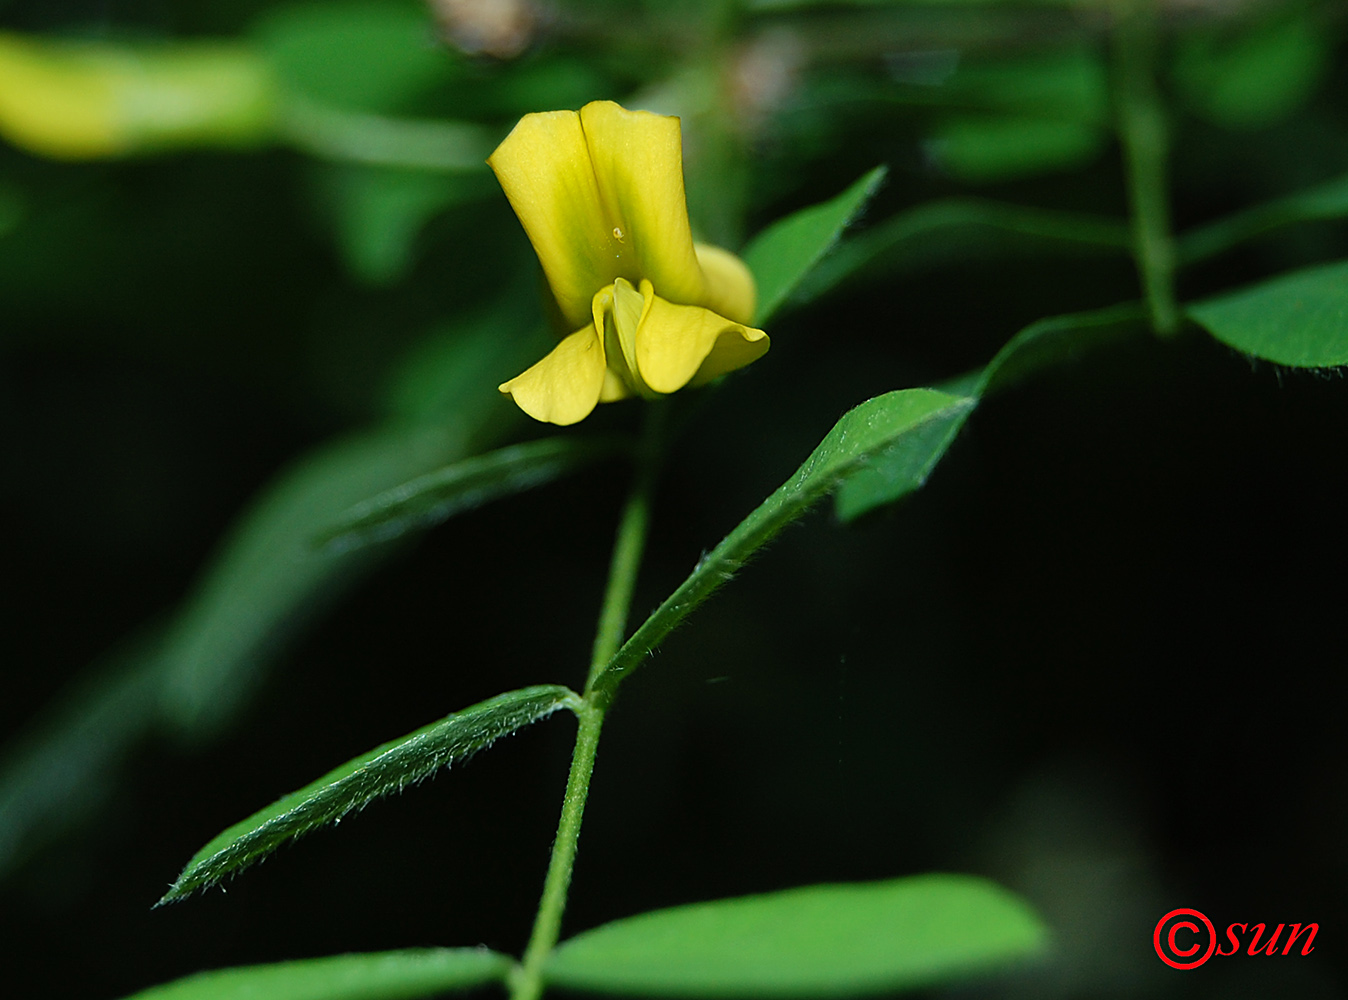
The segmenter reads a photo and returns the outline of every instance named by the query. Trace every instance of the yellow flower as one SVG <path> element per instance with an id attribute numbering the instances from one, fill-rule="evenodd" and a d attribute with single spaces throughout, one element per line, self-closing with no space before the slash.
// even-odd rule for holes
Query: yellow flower
<path id="1" fill-rule="evenodd" d="M 755 303 L 754 281 L 745 264 L 726 250 L 693 242 L 685 204 L 679 119 L 645 112 L 630 112 L 611 102 L 593 102 L 582 109 L 526 115 L 488 160 L 534 247 L 566 328 L 574 331 L 536 365 L 499 387 L 533 418 L 566 426 L 586 418 L 597 404 L 636 395 L 652 397 L 704 382 L 757 360 L 770 346 L 765 332 L 749 327 Z"/>

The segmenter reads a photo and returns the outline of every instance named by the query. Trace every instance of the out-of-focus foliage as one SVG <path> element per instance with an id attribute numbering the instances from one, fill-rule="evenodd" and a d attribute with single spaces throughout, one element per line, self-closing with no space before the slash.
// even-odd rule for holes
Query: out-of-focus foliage
<path id="1" fill-rule="evenodd" d="M 510 979 L 534 904 L 560 779 L 560 752 L 542 726 L 432 785 L 278 857 L 218 895 L 148 915 L 184 855 L 287 789 L 339 808 L 296 822 L 293 834 L 439 769 L 440 756 L 396 755 L 371 789 L 313 775 L 495 692 L 580 681 L 626 465 L 597 458 L 627 453 L 639 404 L 616 404 L 565 439 L 542 439 L 495 390 L 554 342 L 534 259 L 483 161 L 522 114 L 609 99 L 683 117 L 688 198 L 696 235 L 741 250 L 754 270 L 772 350 L 761 363 L 680 403 L 628 643 L 601 675 L 608 683 L 651 659 L 608 723 L 566 937 L 549 974 L 560 985 L 636 991 L 605 947 L 640 955 L 658 994 L 768 988 L 735 948 L 715 955 L 721 985 L 676 983 L 693 948 L 715 951 L 735 900 L 712 903 L 704 922 L 659 907 L 796 886 L 956 868 L 998 878 L 1044 914 L 1056 937 L 1051 958 L 970 995 L 1168 997 L 1178 986 L 1147 940 L 1154 920 L 1175 905 L 1212 905 L 1214 918 L 1343 922 L 1337 677 L 1338 550 L 1286 539 L 1332 537 L 1347 486 L 1342 366 L 1348 363 L 1348 88 L 1343 10 L 1328 0 L 1223 3 L 732 0 L 215 0 L 199 4 L 10 1 L 0 5 L 0 405 L 10 569 L 0 824 L 11 990 L 50 996 L 114 996 L 207 968 L 242 965 L 145 995 L 407 996 Z M 1336 995 L 1346 972 L 1328 948 L 1308 961 L 1231 958 L 1203 970 L 1214 995 Z M 768 906 L 767 966 L 819 968 Z M 1013 903 L 1014 955 L 1036 950 L 1039 923 Z M 833 519 L 777 535 L 831 493 Z M 669 634 L 753 556 L 737 587 Z M 874 981 L 895 988 L 923 979 L 902 961 Z M 483 941 L 491 952 L 372 950 Z M 75 939 L 88 972 L 53 977 Z M 897 945 L 862 950 L 858 962 L 900 956 Z"/>

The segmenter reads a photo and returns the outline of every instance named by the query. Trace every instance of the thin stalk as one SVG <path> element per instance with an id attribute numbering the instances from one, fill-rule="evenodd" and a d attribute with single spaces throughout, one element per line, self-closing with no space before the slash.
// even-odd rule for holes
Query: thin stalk
<path id="1" fill-rule="evenodd" d="M 622 514 L 616 537 L 604 599 L 595 637 L 585 691 L 587 697 L 591 693 L 594 682 L 621 645 L 626 627 L 635 581 L 644 550 L 647 535 L 652 493 L 663 450 L 664 427 L 667 419 L 668 401 L 658 400 L 647 404 L 646 424 L 638 455 L 636 477 Z"/>
<path id="2" fill-rule="evenodd" d="M 1174 291 L 1176 257 L 1170 219 L 1167 172 L 1169 138 L 1165 110 L 1155 79 L 1158 33 L 1156 0 L 1121 0 L 1117 7 L 1118 21 L 1112 37 L 1118 124 L 1127 170 L 1134 250 L 1153 326 L 1161 336 L 1170 336 L 1179 329 L 1179 314 Z"/>
<path id="3" fill-rule="evenodd" d="M 521 964 L 510 979 L 510 1000 L 536 1000 L 542 993 L 542 966 L 558 939 L 576 855 L 577 845 L 606 708 L 603 704 L 584 698 L 577 711 L 579 726 L 560 819 L 542 895 L 533 930 Z"/>
<path id="4" fill-rule="evenodd" d="M 576 855 L 578 840 L 604 718 L 612 698 L 612 690 L 593 691 L 588 683 L 585 695 L 574 708 L 580 722 L 560 818 L 535 923 L 520 966 L 515 969 L 509 981 L 511 1000 L 536 1000 L 542 993 L 542 965 L 558 940 Z M 615 542 L 605 594 L 596 631 L 589 674 L 591 684 L 618 649 L 624 636 L 636 576 L 639 570 L 648 529 L 651 498 L 662 451 L 666 403 L 659 401 L 647 404 L 646 422 L 635 480 L 622 515 Z"/>

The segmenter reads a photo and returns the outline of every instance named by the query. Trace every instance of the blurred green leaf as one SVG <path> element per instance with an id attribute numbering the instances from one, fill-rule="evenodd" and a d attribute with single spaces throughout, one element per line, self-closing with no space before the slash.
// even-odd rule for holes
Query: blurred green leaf
<path id="1" fill-rule="evenodd" d="M 437 421 L 463 410 L 492 412 L 498 424 L 514 423 L 521 412 L 498 392 L 498 385 L 526 369 L 553 348 L 557 342 L 543 318 L 541 289 L 533 271 L 521 267 L 519 279 L 506 288 L 503 299 L 480 311 L 464 314 L 433 328 L 400 358 L 388 378 L 385 401 L 390 415 L 402 420 Z"/>
<path id="2" fill-rule="evenodd" d="M 347 553 L 316 551 L 311 535 L 357 501 L 461 455 L 468 428 L 459 426 L 408 425 L 351 437 L 316 450 L 279 475 L 241 518 L 176 615 L 120 651 L 94 664 L 30 726 L 30 735 L 6 748 L 0 776 L 0 870 L 41 839 L 64 829 L 96 808 L 126 754 L 152 730 L 162 727 L 197 741 L 215 733 L 250 694 L 258 673 L 288 631 L 376 563 L 386 550 L 373 548 Z"/>
<path id="3" fill-rule="evenodd" d="M 1102 128 L 1084 122 L 1025 116 L 962 115 L 948 119 L 938 125 L 928 145 L 929 152 L 938 163 L 956 177 L 969 182 L 996 182 L 1078 167 L 1087 163 L 1103 149 L 1109 134 Z"/>
<path id="4" fill-rule="evenodd" d="M 972 407 L 975 401 L 927 389 L 906 389 L 876 397 L 852 409 L 841 418 L 797 472 L 700 561 L 688 578 L 652 613 L 595 679 L 594 687 L 610 690 L 649 656 L 670 631 L 740 569 L 755 552 L 874 457 L 894 447 L 904 437 L 925 432 L 931 423 L 943 423 Z"/>
<path id="5" fill-rule="evenodd" d="M 1032 7 L 1078 7 L 1082 0 L 748 0 L 747 5 L 751 10 L 779 11 L 814 8 L 861 7 L 916 8 L 920 10 L 925 7 L 981 8 L 994 8 L 999 6 Z"/>
<path id="6" fill-rule="evenodd" d="M 767 323 L 800 284 L 802 280 L 835 244 L 843 231 L 862 209 L 884 180 L 888 168 L 881 166 L 869 172 L 836 197 L 817 205 L 799 211 L 774 223 L 754 239 L 742 255 L 754 275 L 758 288 L 758 304 L 755 322 L 760 325 Z"/>
<path id="7" fill-rule="evenodd" d="M 482 948 L 466 949 L 431 948 L 344 955 L 208 971 L 138 992 L 125 1000 L 294 1000 L 407 1000 L 438 995 L 449 990 L 462 990 L 504 979 L 514 962 L 507 956 Z"/>
<path id="8" fill-rule="evenodd" d="M 346 438 L 304 457 L 267 488 L 237 524 L 171 627 L 163 653 L 166 671 L 162 705 L 167 720 L 184 734 L 201 737 L 222 723 L 251 690 L 254 675 L 272 645 L 306 613 L 365 569 L 379 550 L 369 549 L 343 553 L 320 550 L 313 545 L 313 534 L 356 502 L 462 456 L 469 427 L 462 424 L 399 426 Z"/>
<path id="9" fill-rule="evenodd" d="M 1348 364 L 1348 261 L 1340 261 L 1289 273 L 1238 291 L 1226 293 L 1189 306 L 1187 314 L 1220 341 L 1241 352 L 1273 363 L 1302 368 L 1329 368 Z"/>
<path id="10" fill-rule="evenodd" d="M 425 5 L 405 0 L 326 0 L 285 5 L 270 9 L 254 27 L 254 35 L 284 86 L 296 96 L 319 104 L 366 112 L 402 111 L 411 99 L 453 78 L 458 66 L 448 47 L 437 41 L 435 26 Z"/>
<path id="11" fill-rule="evenodd" d="M 1094 46 L 1071 45 L 1044 51 L 1033 51 L 1011 57 L 963 59 L 937 90 L 936 96 L 952 105 L 968 109 L 997 110 L 1018 117 L 1101 126 L 1108 126 L 1110 110 L 1107 74 L 1101 52 Z"/>
<path id="12" fill-rule="evenodd" d="M 319 536 L 318 541 L 343 550 L 388 540 L 414 529 L 430 527 L 464 510 L 471 509 L 497 498 L 534 488 L 587 465 L 619 454 L 631 447 L 631 442 L 621 437 L 558 436 L 510 446 L 457 462 L 383 492 L 349 508 L 335 524 Z"/>
<path id="13" fill-rule="evenodd" d="M 1348 217 L 1348 174 L 1306 190 L 1237 212 L 1182 234 L 1177 241 L 1177 253 L 1183 263 L 1192 263 L 1209 258 L 1277 228 L 1302 222 L 1338 219 Z"/>
<path id="14" fill-rule="evenodd" d="M 645 996 L 722 997 L 790 997 L 857 996 L 913 989 L 958 981 L 1043 951 L 1048 930 L 1026 903 L 992 882 L 969 876 L 932 874 L 872 883 L 823 885 L 660 910 L 613 922 L 561 943 L 544 967 L 547 982 L 571 989 Z"/>
<path id="15" fill-rule="evenodd" d="M 19 225 L 23 218 L 25 207 L 24 198 L 19 188 L 5 179 L 0 177 L 0 238 L 2 238 Z"/>
<path id="16" fill-rule="evenodd" d="M 156 906 L 176 901 L 196 890 L 210 886 L 266 857 L 282 844 L 323 825 L 336 822 L 351 811 L 422 780 L 490 746 L 496 740 L 574 704 L 576 696 L 566 687 L 543 685 L 501 694 L 361 755 L 222 832 L 197 852 Z"/>
<path id="17" fill-rule="evenodd" d="M 1311 96 L 1330 68 L 1335 39 L 1311 12 L 1299 12 L 1292 15 L 1258 23 L 1187 32 L 1181 36 L 1174 67 L 1174 83 L 1194 111 L 1217 124 L 1233 129 L 1254 129 L 1271 125 L 1291 114 Z"/>
<path id="18" fill-rule="evenodd" d="M 1108 140 L 1109 102 L 1105 68 L 1099 52 L 1092 47 L 1072 46 L 1008 58 L 966 60 L 940 87 L 926 88 L 934 100 L 958 109 L 937 123 L 926 147 L 930 156 L 952 175 L 969 182 L 1001 181 L 1080 166 L 1096 156 Z"/>
<path id="19" fill-rule="evenodd" d="M 413 262 L 416 239 L 427 222 L 446 208 L 495 192 L 485 172 L 458 174 L 351 164 L 329 167 L 319 175 L 319 189 L 323 204 L 331 218 L 345 262 L 356 276 L 373 285 L 387 285 L 403 277 Z"/>
<path id="20" fill-rule="evenodd" d="M 159 630 L 151 630 L 112 653 L 77 682 L 32 722 L 25 733 L 4 746 L 0 764 L 0 876 L 17 864 L 43 838 L 64 832 L 101 806 L 112 791 L 114 778 L 125 757 L 157 722 L 162 681 L 157 653 Z"/>

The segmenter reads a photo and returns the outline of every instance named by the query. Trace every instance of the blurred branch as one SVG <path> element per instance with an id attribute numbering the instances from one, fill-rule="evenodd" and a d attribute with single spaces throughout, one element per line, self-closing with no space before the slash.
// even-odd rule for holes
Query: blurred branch
<path id="1" fill-rule="evenodd" d="M 282 109 L 278 130 L 282 141 L 303 152 L 326 159 L 375 165 L 458 172 L 482 170 L 499 137 L 492 129 L 461 122 L 423 119 L 404 119 L 345 111 L 303 100 L 292 100 Z"/>
<path id="2" fill-rule="evenodd" d="M 895 248 L 941 230 L 967 228 L 992 230 L 1045 239 L 1126 251 L 1131 242 L 1127 225 L 1119 220 L 1083 213 L 1059 211 L 972 198 L 952 198 L 933 201 L 915 206 L 846 241 L 820 262 L 803 283 L 802 297 L 817 297 Z M 928 255 L 931 247 L 924 241 L 921 252 Z"/>
<path id="3" fill-rule="evenodd" d="M 1180 264 L 1190 264 L 1211 258 L 1278 228 L 1303 222 L 1332 220 L 1348 216 L 1348 174 L 1308 190 L 1234 213 L 1181 235 L 1176 243 Z"/>
<path id="4" fill-rule="evenodd" d="M 1134 252 L 1155 331 L 1166 337 L 1178 330 L 1179 317 L 1174 288 L 1175 251 L 1171 231 L 1167 174 L 1169 140 L 1165 109 L 1154 78 L 1158 44 L 1155 0 L 1122 0 L 1118 8 L 1119 19 L 1111 38 L 1118 130 L 1124 151 L 1133 228 Z"/>

